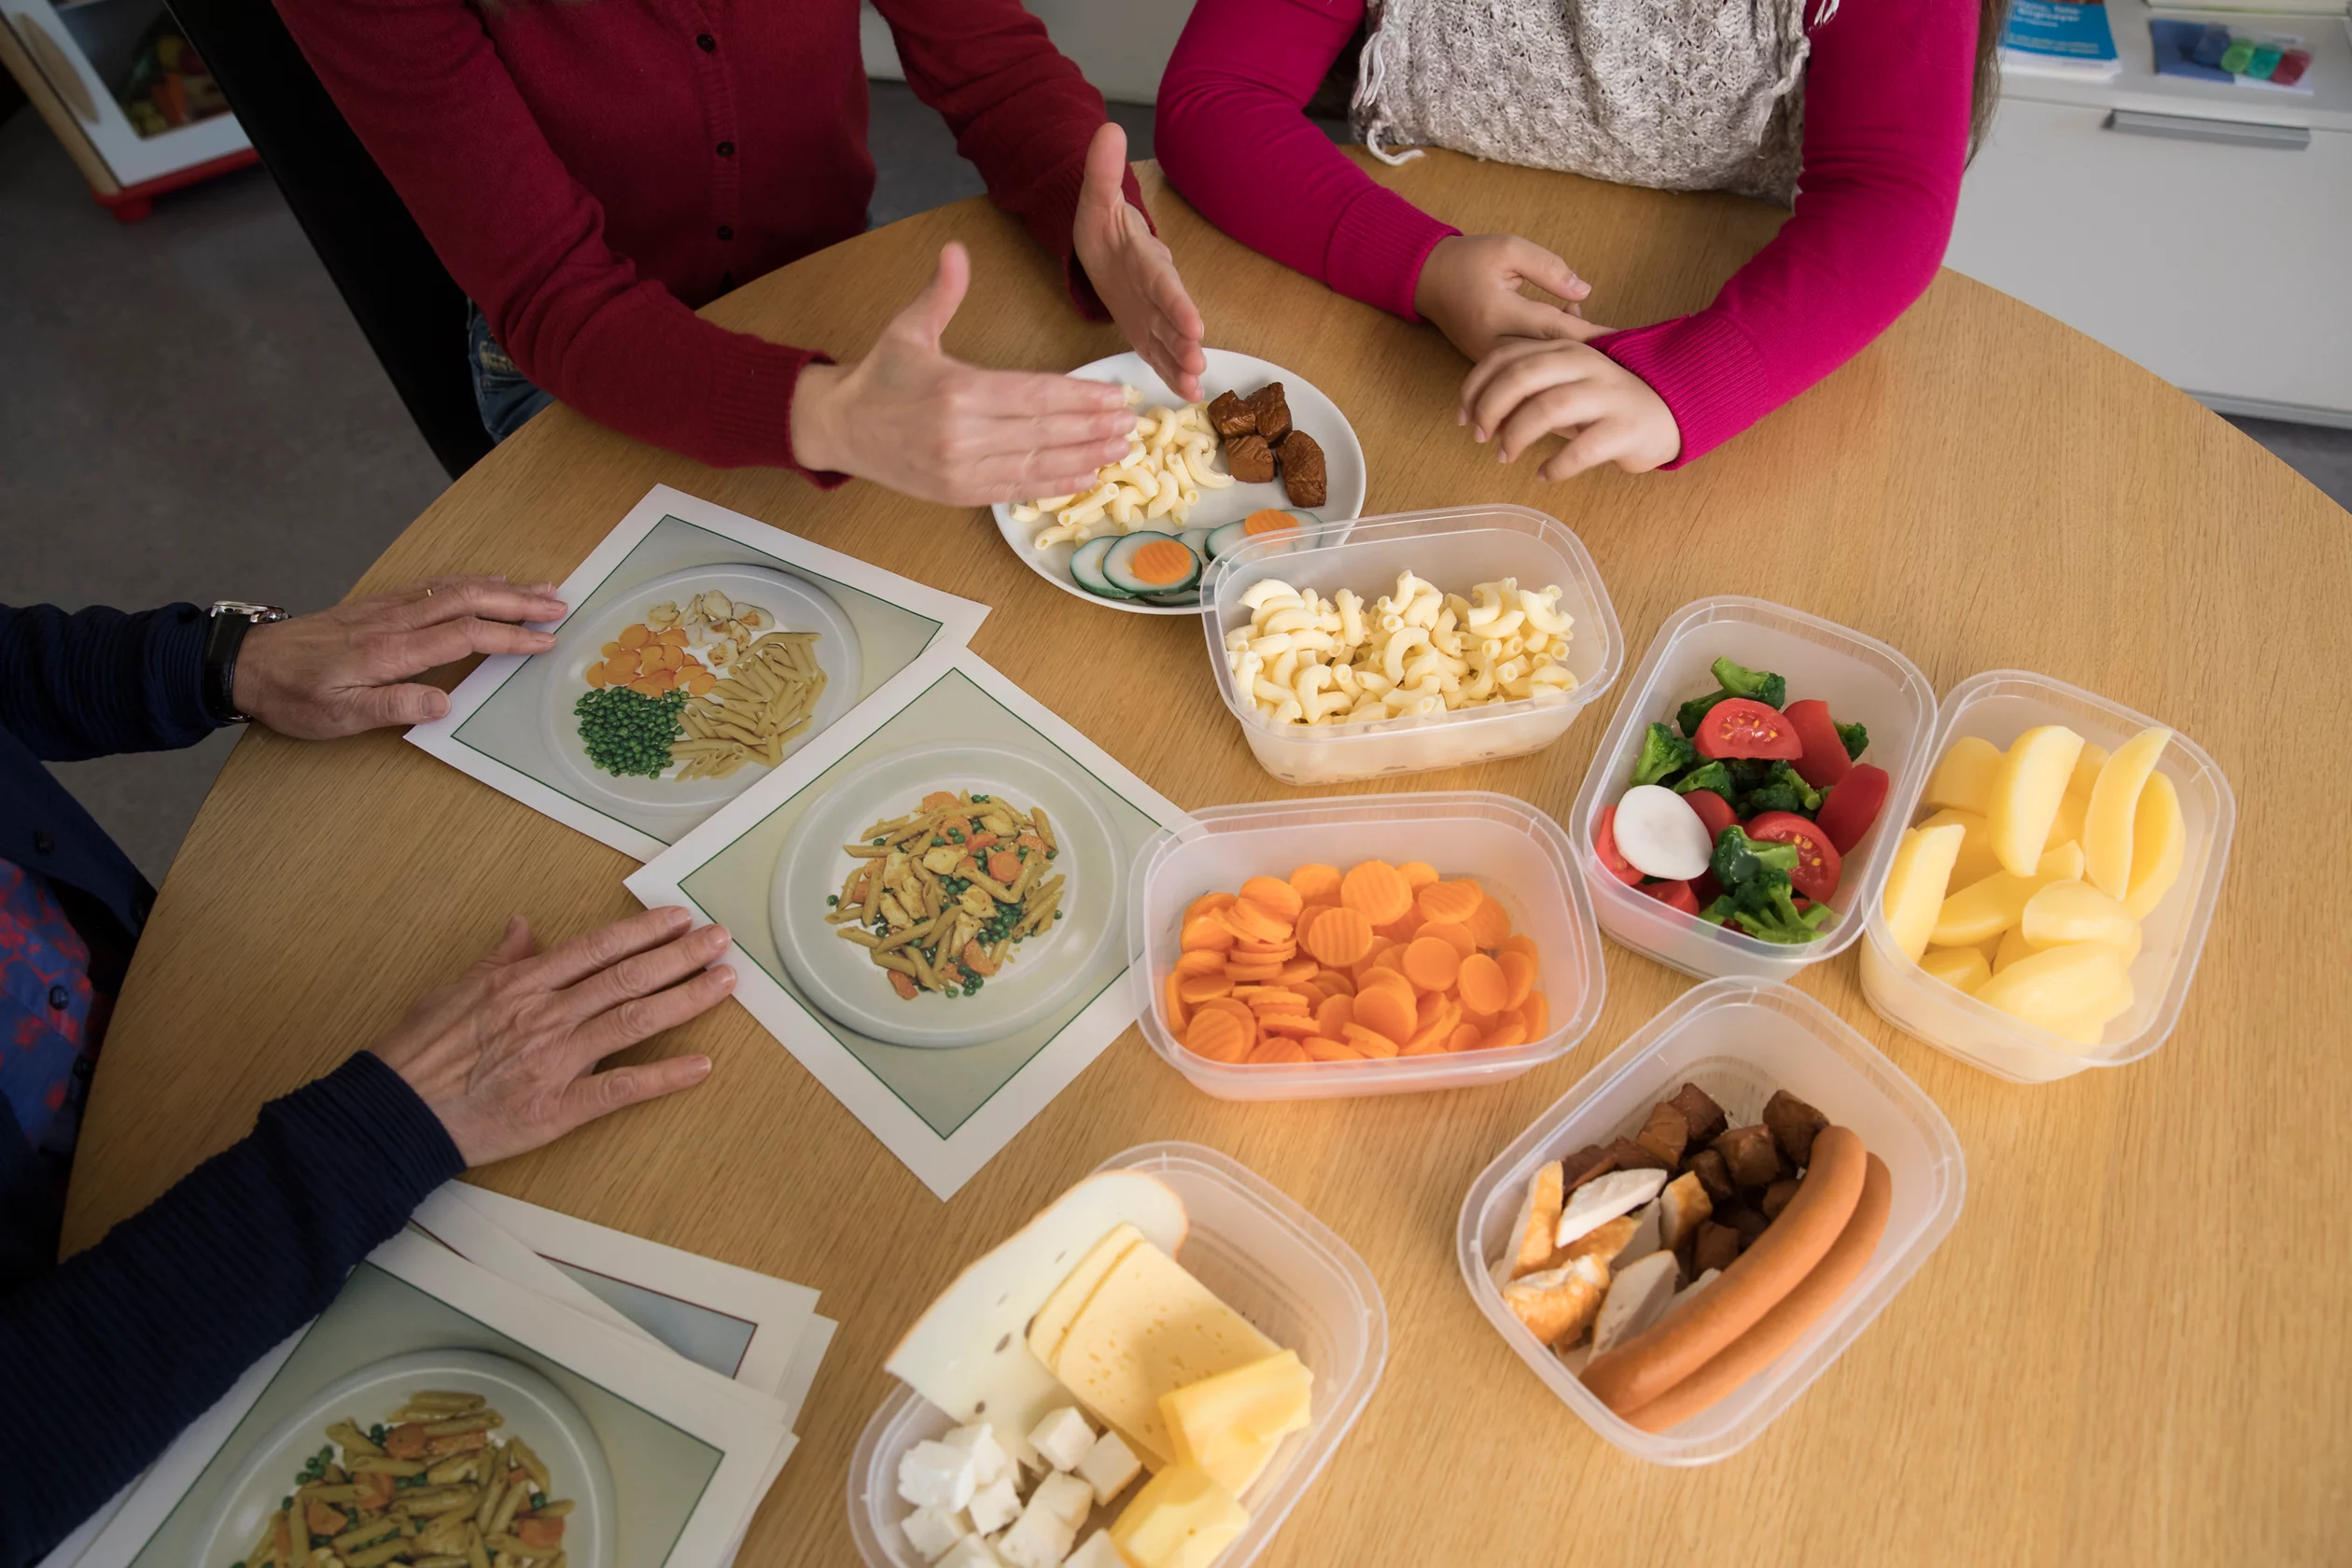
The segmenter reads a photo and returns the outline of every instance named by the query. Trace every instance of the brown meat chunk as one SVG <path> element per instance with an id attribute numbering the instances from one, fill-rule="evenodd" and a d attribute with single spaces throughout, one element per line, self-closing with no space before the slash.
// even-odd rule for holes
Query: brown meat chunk
<path id="1" fill-rule="evenodd" d="M 1713 1148 L 1722 1155 L 1735 1184 L 1743 1188 L 1755 1189 L 1766 1187 L 1782 1174 L 1782 1166 L 1770 1127 L 1760 1124 L 1729 1130 L 1714 1141 Z"/>
<path id="2" fill-rule="evenodd" d="M 1762 1109 L 1762 1119 L 1791 1168 L 1800 1169 L 1810 1165 L 1810 1152 L 1815 1135 L 1829 1124 L 1827 1116 L 1813 1106 L 1783 1091 L 1776 1091 Z"/>
<path id="3" fill-rule="evenodd" d="M 1783 1177 L 1771 1184 L 1765 1191 L 1759 1204 L 1760 1210 L 1767 1220 L 1776 1220 L 1796 1194 L 1799 1186 L 1798 1179 L 1791 1177 Z"/>
<path id="4" fill-rule="evenodd" d="M 1688 1126 L 1682 1113 L 1670 1102 L 1662 1102 L 1654 1107 L 1642 1131 L 1635 1135 L 1634 1141 L 1659 1156 L 1670 1169 L 1678 1165 L 1688 1141 Z"/>
<path id="5" fill-rule="evenodd" d="M 1710 1220 L 1701 1223 L 1696 1231 L 1692 1260 L 1693 1279 L 1709 1269 L 1725 1270 L 1737 1259 L 1741 1251 L 1740 1233 L 1729 1225 Z"/>
<path id="6" fill-rule="evenodd" d="M 1225 451 L 1229 471 L 1238 482 L 1248 483 L 1270 483 L 1276 475 L 1276 456 L 1262 439 L 1253 433 L 1246 433 L 1226 441 Z"/>
<path id="7" fill-rule="evenodd" d="M 1563 1193 L 1570 1193 L 1584 1184 L 1617 1169 L 1617 1162 L 1606 1148 L 1597 1144 L 1586 1146 L 1563 1159 Z"/>
<path id="8" fill-rule="evenodd" d="M 1293 427 L 1282 384 L 1277 381 L 1261 388 L 1247 399 L 1254 422 L 1254 431 L 1272 447 L 1279 448 Z"/>
<path id="9" fill-rule="evenodd" d="M 1735 1204 L 1716 1211 L 1716 1217 L 1731 1227 L 1738 1237 L 1740 1248 L 1743 1251 L 1765 1233 L 1771 1223 L 1760 1211 L 1742 1204 Z"/>
<path id="10" fill-rule="evenodd" d="M 1706 1145 L 1723 1132 L 1728 1125 L 1728 1118 L 1718 1104 L 1695 1084 L 1686 1083 L 1669 1101 L 1686 1119 L 1689 1142 L 1695 1145 Z"/>
<path id="11" fill-rule="evenodd" d="M 1255 407 L 1233 391 L 1227 390 L 1210 402 L 1205 412 L 1209 423 L 1219 437 L 1229 441 L 1238 437 L 1257 432 L 1258 428 Z"/>
<path id="12" fill-rule="evenodd" d="M 1621 1169 L 1655 1169 L 1672 1171 L 1671 1164 L 1661 1158 L 1652 1150 L 1631 1139 L 1620 1138 L 1608 1146 L 1607 1153 Z"/>
<path id="13" fill-rule="evenodd" d="M 1293 429 L 1281 441 L 1279 448 L 1286 494 L 1293 507 L 1314 508 L 1324 505 L 1327 498 L 1327 479 L 1324 455 L 1319 444 L 1303 431 Z"/>
<path id="14" fill-rule="evenodd" d="M 1736 1187 L 1723 1155 L 1713 1148 L 1703 1148 L 1688 1155 L 1685 1162 L 1686 1168 L 1696 1175 L 1713 1203 L 1721 1204 L 1730 1201 L 1736 1196 Z"/>

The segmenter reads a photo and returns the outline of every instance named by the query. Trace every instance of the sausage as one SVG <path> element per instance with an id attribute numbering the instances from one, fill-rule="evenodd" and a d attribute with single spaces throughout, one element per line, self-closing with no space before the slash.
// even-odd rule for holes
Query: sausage
<path id="1" fill-rule="evenodd" d="M 1846 1127 L 1825 1128 L 1815 1139 L 1813 1163 L 1782 1216 L 1697 1299 L 1629 1341 L 1593 1358 L 1582 1373 L 1586 1387 L 1620 1416 L 1655 1401 L 1749 1330 L 1806 1277 L 1837 1240 L 1855 1209 L 1863 1184 L 1868 1155 L 1858 1136 Z"/>
<path id="2" fill-rule="evenodd" d="M 1736 1390 L 1789 1348 L 1818 1319 L 1843 1297 L 1871 1260 L 1885 1227 L 1891 1206 L 1891 1175 L 1882 1161 L 1873 1154 L 1868 1157 L 1862 1191 L 1853 1213 L 1831 1249 L 1805 1278 L 1748 1331 L 1661 1396 L 1624 1416 L 1632 1425 L 1651 1434 L 1663 1431 L 1709 1407 Z"/>

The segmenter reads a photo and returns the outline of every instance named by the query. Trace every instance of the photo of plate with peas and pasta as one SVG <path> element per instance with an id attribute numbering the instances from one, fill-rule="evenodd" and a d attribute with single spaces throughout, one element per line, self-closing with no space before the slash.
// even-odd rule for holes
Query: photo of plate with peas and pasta
<path id="1" fill-rule="evenodd" d="M 1126 386 L 1137 421 L 1127 455 L 1098 471 L 1096 486 L 1085 493 L 996 505 L 993 514 L 1009 546 L 1040 575 L 1072 595 L 1130 612 L 1172 615 L 1199 613 L 1201 584 L 1214 558 L 1250 541 L 1283 537 L 1299 549 L 1312 548 L 1327 526 L 1359 516 L 1367 492 L 1362 445 L 1340 409 L 1315 385 L 1270 362 L 1228 351 L 1209 348 L 1200 402 L 1181 399 L 1133 352 L 1096 361 L 1069 373 Z"/>
<path id="2" fill-rule="evenodd" d="M 895 753 L 853 773 L 805 813 L 777 859 L 770 892 L 770 919 L 779 959 L 810 1000 L 827 1015 L 881 1042 L 910 1046 L 954 1049 L 1011 1036 L 1066 1003 L 1071 987 L 1085 984 L 1115 930 L 1127 860 L 1088 796 L 1053 759 L 1008 747 L 964 745 Z"/>
<path id="3" fill-rule="evenodd" d="M 540 705 L 551 750 L 584 790 L 626 805 L 711 808 L 732 798 L 854 705 L 861 684 L 860 639 L 847 614 L 827 592 L 791 574 L 749 564 L 691 567 L 645 583 L 564 627 L 558 648 L 543 657 L 554 666 Z"/>
<path id="4" fill-rule="evenodd" d="M 547 1378 L 522 1364 L 480 1351 L 450 1349 L 399 1354 L 358 1370 L 319 1391 L 259 1443 L 226 1497 L 191 1568 L 612 1568 L 616 1558 L 615 1493 L 605 1451 L 582 1411 Z"/>

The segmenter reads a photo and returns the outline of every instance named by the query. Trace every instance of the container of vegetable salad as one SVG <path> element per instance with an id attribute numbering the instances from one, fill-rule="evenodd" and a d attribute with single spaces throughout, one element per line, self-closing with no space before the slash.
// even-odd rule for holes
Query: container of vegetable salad
<path id="1" fill-rule="evenodd" d="M 1617 943 L 1689 974 L 1784 980 L 1858 940 L 1928 763 L 1937 706 L 1927 679 L 1899 651 L 1868 636 L 1792 609 L 1744 596 L 1716 596 L 1686 605 L 1660 627 L 1600 745 L 1569 818 L 1570 835 L 1602 929 Z"/>

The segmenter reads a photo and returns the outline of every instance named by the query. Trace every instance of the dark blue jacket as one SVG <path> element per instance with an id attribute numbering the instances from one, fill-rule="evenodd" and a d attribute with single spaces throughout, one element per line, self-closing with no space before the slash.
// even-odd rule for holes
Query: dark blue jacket
<path id="1" fill-rule="evenodd" d="M 262 1353 L 328 1305 L 352 1265 L 398 1228 L 423 1197 L 464 1166 L 439 1120 L 398 1074 L 364 1050 L 331 1074 L 262 1109 L 253 1132 L 184 1178 L 153 1205 L 63 1266 L 54 1265 L 51 1203 L 27 1184 L 44 1180 L 6 1102 L 0 1100 L 0 1568 L 35 1561 L 134 1476 Z M 142 613 L 0 607 L 0 856 L 50 879 L 94 948 L 134 942 L 154 897 L 134 866 L 41 763 L 188 746 L 213 730 L 200 696 L 204 614 L 185 603 Z"/>

